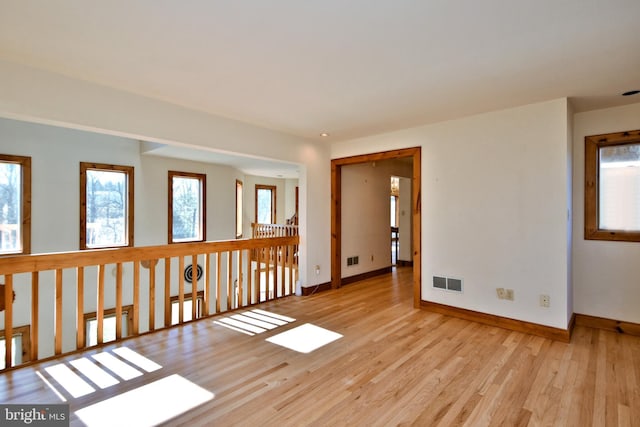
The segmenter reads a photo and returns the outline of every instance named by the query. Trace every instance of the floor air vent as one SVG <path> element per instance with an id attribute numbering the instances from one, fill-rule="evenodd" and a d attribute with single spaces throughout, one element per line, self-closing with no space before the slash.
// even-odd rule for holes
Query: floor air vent
<path id="1" fill-rule="evenodd" d="M 456 292 L 463 292 L 463 283 L 462 279 L 442 277 L 443 276 L 433 276 L 433 288 L 451 291 Z"/>

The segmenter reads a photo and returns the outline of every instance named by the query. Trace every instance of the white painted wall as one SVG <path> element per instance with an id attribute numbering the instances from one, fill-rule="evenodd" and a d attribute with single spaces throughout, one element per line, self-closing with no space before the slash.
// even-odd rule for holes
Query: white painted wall
<path id="1" fill-rule="evenodd" d="M 235 179 L 244 177 L 240 172 L 230 167 L 154 156 L 140 155 L 139 142 L 131 139 L 0 118 L 0 152 L 6 154 L 32 156 L 32 253 L 70 251 L 79 250 L 79 163 L 84 161 L 91 162 L 133 166 L 135 170 L 135 210 L 134 241 L 136 246 L 142 246 L 166 244 L 168 239 L 167 222 L 168 170 L 203 173 L 207 176 L 207 240 L 233 239 L 235 219 Z"/>
<path id="2" fill-rule="evenodd" d="M 640 272 L 640 242 L 617 242 L 588 240 L 584 240 L 584 136 L 640 129 L 640 103 L 630 105 L 601 110 L 579 113 L 574 116 L 573 149 L 573 207 L 574 211 L 573 246 L 574 311 L 578 313 L 636 323 L 640 323 L 640 288 L 639 284 Z"/>
<path id="3" fill-rule="evenodd" d="M 399 260 L 412 262 L 413 258 L 412 219 L 412 191 L 411 178 L 399 177 L 399 197 L 398 201 L 399 205 L 399 219 L 398 223 L 399 227 Z"/>
<path id="4" fill-rule="evenodd" d="M 567 314 L 571 316 L 574 312 L 574 294 L 573 271 L 573 226 L 575 222 L 574 218 L 573 201 L 573 174 L 574 170 L 573 161 L 573 151 L 574 143 L 573 139 L 574 123 L 574 113 L 572 105 L 568 102 L 567 109 L 567 153 L 570 153 L 567 157 L 566 185 L 567 189 L 567 217 L 571 222 L 567 228 L 566 242 L 567 250 L 567 262 L 568 266 L 567 271 Z"/>
<path id="5" fill-rule="evenodd" d="M 276 187 L 276 224 L 285 224 L 287 219 L 291 217 L 295 211 L 295 188 L 298 184 L 298 180 L 294 179 L 283 179 L 266 177 L 262 177 L 251 175 L 245 175 L 243 184 L 244 194 L 244 220 L 243 225 L 244 231 L 243 235 L 246 237 L 251 237 L 251 223 L 255 222 L 255 185 L 267 185 Z"/>
<path id="6" fill-rule="evenodd" d="M 330 281 L 330 186 L 329 149 L 327 145 L 194 110 L 87 82 L 76 80 L 57 74 L 5 61 L 0 61 L 0 83 L 3 87 L 0 102 L 0 116 L 91 131 L 149 141 L 290 162 L 300 164 L 300 278 L 303 286 L 312 286 Z M 322 267 L 317 276 L 308 265 Z"/>
<path id="7" fill-rule="evenodd" d="M 235 238 L 235 179 L 243 180 L 244 176 L 241 172 L 231 167 L 155 156 L 143 155 L 140 158 L 141 175 L 136 191 L 137 198 L 142 202 L 136 204 L 137 220 L 136 227 L 141 227 L 140 238 L 136 240 L 136 246 L 142 246 L 162 244 L 168 244 L 167 228 L 168 220 L 166 213 L 168 196 L 168 170 L 206 174 L 207 198 L 207 240 L 226 240 Z M 159 238 L 162 234 L 164 229 L 164 239 Z"/>
<path id="8" fill-rule="evenodd" d="M 284 212 L 284 216 L 282 219 L 282 223 L 286 223 L 286 219 L 287 220 L 292 218 L 296 211 L 296 189 L 299 185 L 298 179 L 285 179 L 284 198 L 285 196 Z"/>
<path id="9" fill-rule="evenodd" d="M 341 178 L 342 184 L 342 215 L 341 220 L 342 228 L 342 274 L 343 278 L 391 266 L 390 223 L 390 174 L 387 168 L 380 161 L 376 164 L 368 163 L 343 166 Z M 359 256 L 359 264 L 347 266 L 347 257 Z"/>
<path id="10" fill-rule="evenodd" d="M 374 162 L 343 166 L 341 170 L 342 195 L 342 215 L 341 219 L 342 229 L 342 277 L 344 278 L 380 269 L 391 266 L 390 201 L 390 176 L 411 176 L 411 164 L 392 160 Z M 357 265 L 348 266 L 347 257 L 359 256 L 359 261 Z"/>
<path id="11" fill-rule="evenodd" d="M 12 120 L 0 119 L 0 153 L 32 156 L 32 253 L 70 251 L 79 249 L 79 163 L 83 161 L 131 166 L 135 167 L 135 192 L 139 192 L 140 160 L 137 142 L 122 138 L 33 124 Z M 138 235 L 138 215 L 136 217 L 134 242 Z M 166 232 L 161 235 L 166 237 Z"/>
<path id="12" fill-rule="evenodd" d="M 332 158 L 417 146 L 422 147 L 422 299 L 430 301 L 565 329 L 569 321 L 567 238 L 569 223 L 567 216 L 568 187 L 567 100 L 560 99 L 350 141 L 332 144 Z M 434 274 L 464 279 L 464 293 L 460 294 L 431 290 L 431 279 Z M 514 288 L 515 301 L 497 300 L 496 287 Z M 539 307 L 539 295 L 545 293 L 551 296 L 551 308 Z"/>

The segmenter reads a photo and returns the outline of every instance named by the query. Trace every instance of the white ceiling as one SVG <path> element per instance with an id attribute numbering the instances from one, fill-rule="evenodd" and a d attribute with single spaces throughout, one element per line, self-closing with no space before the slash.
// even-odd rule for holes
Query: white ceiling
<path id="1" fill-rule="evenodd" d="M 327 141 L 338 141 L 503 108 L 562 97 L 573 97 L 578 111 L 640 101 L 639 97 L 622 98 L 619 93 L 640 87 L 640 0 L 275 0 L 271 1 L 165 0 L 54 0 L 44 1 L 0 0 L 0 58 L 68 75 L 307 138 L 320 139 L 320 132 L 330 132 Z"/>

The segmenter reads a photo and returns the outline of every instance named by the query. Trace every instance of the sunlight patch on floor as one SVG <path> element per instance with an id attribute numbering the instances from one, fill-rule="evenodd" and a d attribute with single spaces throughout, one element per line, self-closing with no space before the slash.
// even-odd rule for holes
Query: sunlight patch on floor
<path id="1" fill-rule="evenodd" d="M 98 366 L 86 357 L 85 357 L 71 361 L 70 364 L 96 385 L 102 389 L 106 388 L 119 383 L 117 379 Z"/>
<path id="2" fill-rule="evenodd" d="M 40 371 L 36 371 L 36 375 L 44 382 L 47 387 L 55 393 L 62 402 L 67 402 L 67 400 L 51 383 Z"/>
<path id="3" fill-rule="evenodd" d="M 91 356 L 94 359 L 124 380 L 126 381 L 144 374 L 111 354 L 106 352 L 102 352 Z"/>
<path id="4" fill-rule="evenodd" d="M 242 314 L 237 314 L 230 316 L 230 318 L 262 328 L 266 330 L 269 330 L 277 328 L 277 325 L 267 322 Z"/>
<path id="5" fill-rule="evenodd" d="M 307 323 L 276 335 L 265 340 L 301 353 L 309 353 L 323 346 L 343 337 L 342 335 L 332 331 Z"/>
<path id="6" fill-rule="evenodd" d="M 237 332 L 243 333 L 250 336 L 254 336 L 256 334 L 240 328 L 224 323 L 220 321 L 217 320 L 212 322 L 215 324 Z"/>
<path id="7" fill-rule="evenodd" d="M 120 380 L 113 375 L 115 375 L 126 381 L 144 374 L 134 367 L 138 367 L 149 373 L 163 368 L 158 364 L 127 347 L 119 347 L 110 351 L 104 351 L 87 357 L 83 357 L 44 368 L 44 372 L 36 371 L 37 376 L 63 401 L 68 401 L 61 391 L 65 391 L 74 398 L 81 397 L 97 391 L 91 384 L 103 389 L 119 384 Z"/>
<path id="8" fill-rule="evenodd" d="M 147 372 L 152 372 L 158 370 L 162 368 L 162 366 L 143 356 L 127 347 L 120 347 L 113 350 L 113 354 L 114 353 L 133 364 L 146 371 Z"/>
<path id="9" fill-rule="evenodd" d="M 77 374 L 64 364 L 58 364 L 45 368 L 45 371 L 75 398 L 87 395 L 95 391 L 96 390 Z"/>
<path id="10" fill-rule="evenodd" d="M 249 317 L 266 322 L 273 324 L 277 326 L 282 326 L 294 320 L 288 321 L 282 320 L 272 316 L 267 316 L 263 314 L 258 313 L 254 311 L 250 311 L 244 312 L 242 314 Z"/>
<path id="11" fill-rule="evenodd" d="M 221 323 L 238 328 L 245 330 L 254 334 L 258 334 L 262 333 L 266 331 L 266 329 L 234 319 L 229 317 L 224 317 L 226 318 L 221 318 L 216 321 L 217 324 Z"/>
<path id="12" fill-rule="evenodd" d="M 296 319 L 282 315 L 275 313 L 270 312 L 259 309 L 253 309 L 255 310 L 251 310 L 251 312 L 261 314 L 266 316 L 284 321 L 288 323 L 294 322 Z"/>
<path id="13" fill-rule="evenodd" d="M 214 394 L 186 379 L 175 374 L 78 410 L 75 413 L 81 421 L 90 426 L 136 426 L 141 427 L 158 425 L 190 410 L 214 398 Z"/>
<path id="14" fill-rule="evenodd" d="M 82 422 L 89 426 L 151 426 L 161 424 L 214 398 L 214 394 L 179 375 L 174 374 L 77 410 L 75 413 Z M 66 392 L 75 399 L 96 392 L 91 382 L 103 390 L 121 382 L 112 373 L 118 376 L 124 381 L 145 375 L 135 367 L 148 372 L 160 370 L 162 366 L 127 347 L 121 347 L 46 367 L 43 372 L 35 372 L 42 380 L 63 402 L 68 401 L 61 391 Z"/>
<path id="15" fill-rule="evenodd" d="M 251 336 L 265 332 L 290 323 L 295 321 L 296 319 L 270 312 L 258 309 L 242 312 L 219 318 L 213 321 L 214 324 L 225 327 L 232 330 L 244 333 Z"/>

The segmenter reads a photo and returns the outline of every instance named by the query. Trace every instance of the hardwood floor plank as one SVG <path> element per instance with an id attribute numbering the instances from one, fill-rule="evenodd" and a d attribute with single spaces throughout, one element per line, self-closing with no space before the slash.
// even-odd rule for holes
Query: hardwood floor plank
<path id="1" fill-rule="evenodd" d="M 58 395 L 41 378 L 46 378 L 70 404 L 71 426 L 82 425 L 75 412 L 175 374 L 214 395 L 213 399 L 185 412 L 171 414 L 163 424 L 169 426 L 378 426 L 407 425 L 421 426 L 502 425 L 600 426 L 640 424 L 640 338 L 577 325 L 570 343 L 563 343 L 413 308 L 411 268 L 400 268 L 392 273 L 306 297 L 292 297 L 162 330 L 121 342 L 0 374 L 0 403 L 60 403 Z M 75 399 L 47 371 L 47 367 L 64 364 L 83 380 L 90 379 L 69 362 L 84 357 L 91 361 L 96 353 L 107 353 L 136 369 L 135 365 L 112 350 L 125 346 L 161 366 L 150 373 L 138 368 L 141 375 Z M 305 354 L 266 340 L 306 324 L 342 335 L 339 339 Z M 250 336 L 214 322 L 255 309 L 294 319 Z M 250 322 L 251 315 L 238 318 Z"/>
<path id="2" fill-rule="evenodd" d="M 595 390 L 598 347 L 597 343 L 599 331 L 591 329 L 584 329 L 576 327 L 575 332 L 576 356 L 580 364 L 576 390 L 577 397 L 573 403 L 572 413 L 574 417 L 572 421 L 572 425 L 579 426 L 593 425 L 594 412 Z M 574 424 L 573 420 L 578 420 Z"/>
<path id="3" fill-rule="evenodd" d="M 607 356 L 606 351 L 605 334 L 598 333 L 598 350 L 596 362 L 596 376 L 595 380 L 593 420 L 594 425 L 605 425 L 607 419 L 606 414 L 607 390 L 606 386 L 607 382 Z"/>
<path id="4" fill-rule="evenodd" d="M 446 387 L 431 400 L 427 408 L 420 408 L 421 414 L 413 420 L 413 424 L 447 426 L 454 423 L 454 419 L 465 420 L 459 416 L 464 414 L 465 410 L 469 410 L 468 400 L 477 394 L 478 386 L 492 370 L 492 365 L 485 355 L 478 352 L 478 339 L 484 339 L 485 335 L 483 331 L 484 327 L 479 325 L 478 334 L 472 339 L 468 341 L 467 365 L 460 369 L 447 387 Z M 493 335 L 488 338 L 496 345 L 503 340 L 505 336 Z M 470 384 L 465 381 L 465 377 L 473 379 Z M 422 403 L 429 400 L 422 399 Z"/>

